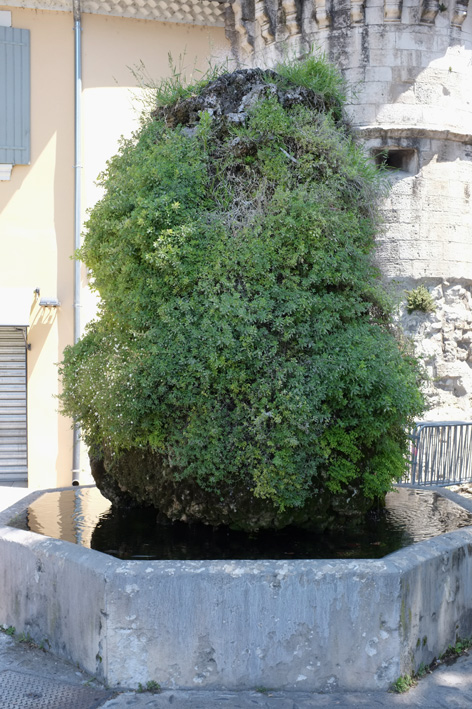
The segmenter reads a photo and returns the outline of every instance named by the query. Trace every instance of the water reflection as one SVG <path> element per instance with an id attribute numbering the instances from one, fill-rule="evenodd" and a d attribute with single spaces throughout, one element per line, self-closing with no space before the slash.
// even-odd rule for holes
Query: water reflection
<path id="1" fill-rule="evenodd" d="M 93 487 L 44 494 L 28 507 L 26 527 L 34 532 L 75 543 L 124 559 L 278 559 L 379 558 L 411 544 L 472 524 L 472 515 L 449 500 L 433 492 L 403 489 L 387 494 L 386 508 L 375 511 L 367 518 L 363 527 L 349 534 L 339 533 L 320 534 L 289 528 L 276 532 L 263 531 L 249 534 L 224 528 L 182 524 L 157 525 L 153 508 L 135 510 L 117 510 Z"/>
<path id="2" fill-rule="evenodd" d="M 28 529 L 40 534 L 82 545 L 91 548 L 91 540 L 97 521 L 111 510 L 111 503 L 101 495 L 95 487 L 79 487 L 72 490 L 47 493 L 38 498 L 27 509 L 27 521 Z"/>

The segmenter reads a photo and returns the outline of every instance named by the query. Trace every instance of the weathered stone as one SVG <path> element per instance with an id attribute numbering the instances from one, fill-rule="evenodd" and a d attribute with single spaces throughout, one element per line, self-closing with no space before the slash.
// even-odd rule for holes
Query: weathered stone
<path id="1" fill-rule="evenodd" d="M 264 71 L 257 68 L 241 70 L 228 74 L 224 74 L 213 81 L 200 93 L 181 100 L 171 106 L 165 106 L 156 110 L 154 114 L 155 118 L 164 118 L 170 128 L 181 125 L 188 131 L 199 123 L 201 111 L 205 111 L 216 121 L 220 121 L 222 131 L 225 131 L 225 122 L 239 123 L 244 121 L 248 110 L 261 98 L 276 95 L 283 108 L 290 108 L 297 105 L 304 105 L 324 112 L 334 107 L 334 103 L 311 90 L 301 86 L 294 86 L 286 89 L 269 82 L 271 77 L 275 77 L 275 73 L 268 70 Z"/>
<path id="2" fill-rule="evenodd" d="M 472 385 L 472 370 L 469 364 L 472 360 L 472 333 L 468 320 L 472 315 L 471 284 L 450 285 L 446 282 L 428 283 L 428 289 L 434 301 L 435 312 L 427 315 L 419 313 L 408 314 L 405 309 L 401 310 L 400 321 L 404 330 L 413 341 L 417 353 L 427 367 L 429 379 L 425 386 L 425 392 L 429 407 L 425 418 L 438 420 L 457 419 L 469 419 L 471 415 Z"/>
<path id="3" fill-rule="evenodd" d="M 356 524 L 373 503 L 357 493 L 355 481 L 347 487 L 344 495 L 333 495 L 326 489 L 318 488 L 303 507 L 281 511 L 268 501 L 254 497 L 249 485 L 232 486 L 223 484 L 218 495 L 204 490 L 191 479 L 184 477 L 177 479 L 176 472 L 162 455 L 147 449 L 131 449 L 117 458 L 105 452 L 91 457 L 91 470 L 97 486 L 104 496 L 120 507 L 139 506 L 153 506 L 156 510 L 156 521 L 162 523 L 179 521 L 191 523 L 198 522 L 215 526 L 226 525 L 236 529 L 248 530 L 266 528 L 282 528 L 289 525 L 318 530 L 338 528 L 345 529 Z"/>

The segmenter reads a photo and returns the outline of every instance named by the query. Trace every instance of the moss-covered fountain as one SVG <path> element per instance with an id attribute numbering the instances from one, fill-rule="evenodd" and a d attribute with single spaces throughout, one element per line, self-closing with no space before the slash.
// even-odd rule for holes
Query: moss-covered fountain
<path id="1" fill-rule="evenodd" d="M 284 64 L 275 71 L 239 70 L 186 89 L 172 80 L 158 90 L 157 106 L 134 138 L 126 141 L 101 178 L 106 194 L 91 212 L 80 257 L 86 263 L 101 301 L 99 316 L 78 344 L 66 350 L 62 367 L 64 411 L 79 422 L 92 452 L 92 471 L 99 489 L 117 505 L 154 505 L 160 520 L 198 521 L 241 529 L 281 528 L 289 524 L 320 529 L 350 526 L 390 489 L 406 468 L 408 445 L 406 429 L 422 407 L 418 367 L 392 326 L 390 305 L 372 258 L 382 177 L 352 138 L 343 115 L 345 85 L 337 71 L 322 58 Z"/>
<path id="2" fill-rule="evenodd" d="M 343 118 L 343 82 L 332 67 L 314 57 L 270 71 L 248 70 L 214 78 L 188 90 L 170 80 L 159 92 L 157 107 L 133 139 L 126 141 L 101 178 L 106 192 L 91 214 L 80 256 L 87 264 L 101 303 L 99 316 L 79 343 L 65 352 L 63 410 L 81 424 L 88 443 L 97 487 L 116 505 L 153 505 L 157 522 L 194 521 L 246 530 L 280 528 L 290 524 L 313 529 L 351 527 L 373 504 L 380 502 L 407 465 L 407 427 L 422 408 L 417 365 L 392 325 L 390 308 L 372 259 L 380 185 L 378 173 L 356 145 Z M 8 526 L 13 516 L 24 515 L 29 499 L 0 515 L 0 622 L 14 626 L 112 685 L 133 686 L 158 681 L 163 687 L 292 688 L 304 690 L 385 689 L 398 677 L 430 661 L 459 635 L 472 633 L 472 527 L 445 534 L 377 560 L 238 560 L 123 561 L 95 551 Z"/>

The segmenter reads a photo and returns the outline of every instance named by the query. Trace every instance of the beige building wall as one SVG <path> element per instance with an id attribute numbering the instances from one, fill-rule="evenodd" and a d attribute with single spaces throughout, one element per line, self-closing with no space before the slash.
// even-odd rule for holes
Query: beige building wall
<path id="1" fill-rule="evenodd" d="M 72 438 L 71 423 L 58 414 L 59 379 L 57 369 L 64 347 L 73 341 L 73 262 L 70 258 L 74 249 L 74 40 L 72 12 L 20 9 L 0 2 L 0 10 L 12 11 L 12 26 L 31 31 L 31 165 L 14 165 L 10 181 L 0 181 L 0 234 L 1 244 L 0 287 L 23 287 L 31 290 L 31 312 L 28 338 L 31 348 L 27 355 L 28 417 L 28 483 L 32 488 L 70 485 L 72 478 Z M 82 14 L 83 61 L 82 66 L 82 140 L 83 144 L 82 193 L 83 216 L 101 195 L 94 180 L 115 152 L 121 135 L 129 136 L 138 125 L 139 105 L 135 98 L 142 92 L 131 69 L 142 63 L 148 75 L 156 80 L 169 74 L 168 53 L 178 65 L 181 54 L 186 66 L 204 69 L 210 56 L 224 57 L 228 51 L 223 28 L 166 23 L 107 16 Z M 94 315 L 95 299 L 89 292 L 83 272 L 81 320 L 82 326 Z M 38 287 L 42 297 L 58 298 L 60 308 L 41 308 L 33 290 Z M 88 462 L 84 450 L 81 457 L 82 481 L 88 483 Z"/>

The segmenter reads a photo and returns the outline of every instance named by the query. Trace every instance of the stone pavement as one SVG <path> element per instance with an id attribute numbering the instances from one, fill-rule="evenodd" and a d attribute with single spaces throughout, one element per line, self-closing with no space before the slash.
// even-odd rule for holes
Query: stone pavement
<path id="1" fill-rule="evenodd" d="M 29 646 L 27 642 L 21 642 L 0 632 L 0 709 L 320 709 L 325 707 L 356 708 L 361 707 L 365 709 L 405 707 L 422 707 L 426 709 L 472 709 L 472 654 L 462 656 L 453 663 L 441 667 L 422 679 L 415 688 L 402 695 L 385 692 L 345 693 L 321 694 L 291 691 L 283 692 L 267 691 L 263 693 L 254 690 L 237 692 L 197 690 L 165 690 L 157 694 L 143 693 L 105 688 L 77 668 L 43 650 Z"/>
<path id="2" fill-rule="evenodd" d="M 105 688 L 72 665 L 56 658 L 46 651 L 31 647 L 27 642 L 20 642 L 2 632 L 0 636 L 0 709 L 95 709 L 102 706 L 107 699 L 114 696 L 113 692 Z"/>
<path id="3" fill-rule="evenodd" d="M 443 666 L 421 680 L 416 687 L 404 694 L 394 694 L 386 692 L 348 693 L 319 694 L 296 692 L 268 692 L 264 694 L 256 692 L 212 692 L 200 690 L 186 691 L 177 691 L 167 690 L 155 695 L 125 693 L 107 701 L 102 705 L 102 709 L 316 709 L 326 707 L 362 708 L 366 709 L 404 707 L 423 707 L 427 709 L 450 709 L 458 707 L 465 709 L 472 709 L 472 654 L 461 657 L 449 666 Z"/>

